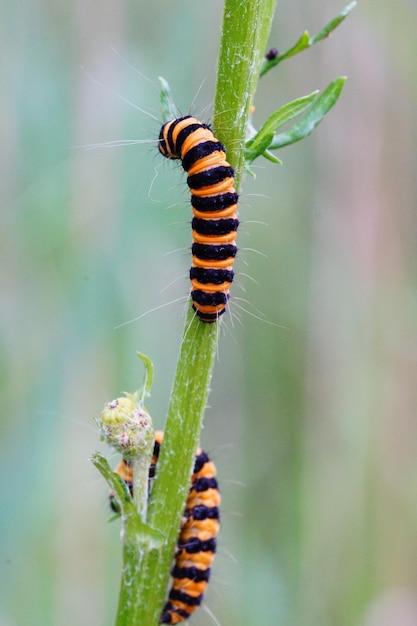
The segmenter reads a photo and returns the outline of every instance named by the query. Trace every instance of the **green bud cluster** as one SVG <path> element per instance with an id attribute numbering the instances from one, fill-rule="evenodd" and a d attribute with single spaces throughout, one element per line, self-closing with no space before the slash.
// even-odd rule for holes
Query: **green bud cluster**
<path id="1" fill-rule="evenodd" d="M 101 436 L 109 445 L 126 458 L 136 456 L 149 449 L 150 442 L 153 442 L 154 434 L 151 417 L 139 400 L 138 393 L 129 394 L 125 392 L 125 396 L 117 398 L 106 404 L 97 422 L 100 429 Z"/>

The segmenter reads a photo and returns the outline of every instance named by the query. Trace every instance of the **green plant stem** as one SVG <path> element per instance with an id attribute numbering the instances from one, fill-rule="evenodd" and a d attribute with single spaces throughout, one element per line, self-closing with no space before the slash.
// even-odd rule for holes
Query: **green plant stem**
<path id="1" fill-rule="evenodd" d="M 142 455 L 138 458 L 136 458 L 132 461 L 133 481 L 133 499 L 135 507 L 141 520 L 145 523 L 147 516 L 148 494 L 148 482 L 149 466 L 151 462 L 152 454 L 152 450 L 150 456 Z"/>
<path id="2" fill-rule="evenodd" d="M 183 338 L 168 414 L 164 438 L 158 463 L 158 475 L 153 487 L 149 505 L 148 524 L 162 533 L 166 540 L 161 549 L 152 551 L 145 555 L 141 567 L 141 571 L 143 583 L 141 608 L 137 624 L 143 626 L 158 623 L 166 589 L 181 518 L 189 486 L 189 482 L 193 467 L 195 451 L 198 445 L 204 411 L 207 401 L 216 349 L 217 328 L 215 324 L 203 324 L 195 316 L 194 311 L 190 310 Z"/>
<path id="3" fill-rule="evenodd" d="M 137 529 L 134 518 L 127 516 L 123 518 L 123 566 L 117 619 L 116 626 L 132 626 L 135 624 L 143 623 L 137 621 L 141 606 L 141 595 L 137 593 L 133 593 L 133 590 L 140 588 L 141 580 L 141 567 L 145 556 L 149 549 L 147 542 L 142 539 Z"/>
<path id="4" fill-rule="evenodd" d="M 158 624 L 164 600 L 181 518 L 185 503 L 209 391 L 218 338 L 218 324 L 203 323 L 195 315 L 193 310 L 189 308 L 169 407 L 164 440 L 159 459 L 157 477 L 154 482 L 148 509 L 147 525 L 163 534 L 165 541 L 161 548 L 147 550 L 140 554 L 140 563 L 136 559 L 135 582 L 131 591 L 131 597 L 124 597 L 125 604 L 132 603 L 132 613 L 123 612 L 120 602 L 117 626 L 154 626 Z M 214 126 L 217 136 L 226 146 L 229 161 L 236 171 L 236 188 L 239 189 L 244 162 L 244 148 L 247 118 L 256 87 L 260 65 L 265 49 L 276 0 L 226 0 L 224 11 L 214 111 Z M 124 545 L 124 567 L 129 572 L 136 552 L 130 550 L 128 537 Z"/>
<path id="5" fill-rule="evenodd" d="M 245 161 L 244 147 L 249 110 L 254 98 L 261 64 L 265 51 L 276 4 L 276 0 L 225 0 L 222 31 L 214 107 L 213 124 L 217 137 L 226 145 L 228 162 L 236 169 L 236 188 L 239 189 Z"/>

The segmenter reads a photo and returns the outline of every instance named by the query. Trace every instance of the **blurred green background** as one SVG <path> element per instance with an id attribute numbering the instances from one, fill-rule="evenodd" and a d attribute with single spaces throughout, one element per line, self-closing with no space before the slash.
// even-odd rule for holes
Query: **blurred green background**
<path id="1" fill-rule="evenodd" d="M 256 123 L 287 101 L 327 85 L 336 75 L 349 75 L 342 98 L 312 137 L 283 151 L 284 166 L 258 161 L 256 180 L 247 178 L 241 198 L 238 275 L 230 308 L 235 315 L 221 326 L 218 359 L 201 443 L 218 465 L 223 500 L 221 536 L 206 606 L 189 621 L 191 625 L 254 626 L 417 626 L 417 559 L 416 210 L 417 0 L 364 0 L 329 40 L 285 63 L 260 81 L 256 104 Z M 160 122 L 157 75 L 168 78 L 179 108 L 209 121 L 223 3 L 158 0 L 152 3 L 113 0 L 13 2 L 5 0 L 1 17 L 0 172 L 1 398 L 0 626 L 113 625 L 120 577 L 119 523 L 108 524 L 107 487 L 87 459 L 96 448 L 102 449 L 93 420 L 107 400 L 138 386 L 143 372 L 134 351 L 146 352 L 155 364 L 155 385 L 148 405 L 157 427 L 163 426 L 183 324 L 190 246 L 188 191 L 180 169 L 158 157 L 155 144 Z M 342 0 L 280 2 L 269 44 L 284 52 L 306 28 L 313 34 L 344 7 Z M 87 151 L 80 146 L 121 139 L 150 140 L 145 144 Z M 126 104 L 119 95 L 154 115 L 155 120 Z M 130 324 L 114 328 L 153 309 L 158 309 Z M 276 326 L 260 321 L 257 310 Z M 113 47 L 138 71 L 114 54 Z"/>

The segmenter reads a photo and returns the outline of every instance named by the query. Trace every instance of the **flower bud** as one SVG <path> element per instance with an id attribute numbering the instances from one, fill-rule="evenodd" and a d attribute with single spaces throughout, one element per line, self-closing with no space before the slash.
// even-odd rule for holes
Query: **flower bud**
<path id="1" fill-rule="evenodd" d="M 154 438 L 154 434 L 151 417 L 138 400 L 138 394 L 133 394 L 125 393 L 125 396 L 113 400 L 105 405 L 100 417 L 97 421 L 103 439 L 117 451 L 127 458 L 141 454 L 149 449 Z"/>

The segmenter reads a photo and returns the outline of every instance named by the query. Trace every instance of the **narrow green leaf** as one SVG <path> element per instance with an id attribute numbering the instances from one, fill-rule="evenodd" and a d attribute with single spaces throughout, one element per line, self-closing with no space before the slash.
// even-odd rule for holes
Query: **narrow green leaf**
<path id="1" fill-rule="evenodd" d="M 318 91 L 285 104 L 271 115 L 269 117 L 258 132 L 247 141 L 245 148 L 245 157 L 248 163 L 252 163 L 257 157 L 265 153 L 274 139 L 274 135 L 278 128 L 295 117 L 301 114 L 310 107 L 317 97 Z"/>
<path id="2" fill-rule="evenodd" d="M 264 58 L 263 63 L 262 63 L 259 76 L 261 77 L 274 67 L 284 60 L 304 50 L 309 47 L 310 43 L 310 37 L 308 31 L 305 31 L 293 46 L 283 53 L 278 55 L 277 57 L 271 60 Z"/>
<path id="3" fill-rule="evenodd" d="M 179 117 L 178 109 L 177 108 L 172 97 L 170 87 L 168 83 L 162 76 L 158 77 L 160 85 L 160 98 L 162 115 L 162 119 L 165 124 L 170 121 Z"/>
<path id="4" fill-rule="evenodd" d="M 267 149 L 262 153 L 263 157 L 277 165 L 282 165 L 283 163 L 279 158 Z M 246 161 L 245 164 L 245 172 L 251 176 L 252 178 L 256 178 L 256 176 L 255 172 L 251 169 L 250 164 L 254 161 L 248 162 L 250 161 Z"/>
<path id="5" fill-rule="evenodd" d="M 104 477 L 110 488 L 121 502 L 127 501 L 131 500 L 129 492 L 124 482 L 119 475 L 112 471 L 107 461 L 100 453 L 96 452 L 91 457 L 91 461 Z"/>
<path id="6" fill-rule="evenodd" d="M 271 150 L 266 150 L 263 154 L 262 156 L 268 160 L 276 164 L 281 165 L 283 164 L 283 162 L 271 152 L 269 151 Z"/>
<path id="7" fill-rule="evenodd" d="M 149 545 L 149 549 L 157 547 L 163 543 L 163 535 L 159 532 L 142 522 L 137 512 L 125 482 L 121 479 L 119 475 L 112 471 L 106 459 L 100 453 L 96 452 L 90 457 L 93 464 L 100 472 L 107 482 L 111 490 L 114 494 L 120 507 L 122 517 L 125 524 L 128 523 L 130 527 L 140 536 L 140 541 L 145 542 Z"/>
<path id="8" fill-rule="evenodd" d="M 316 90 L 308 95 L 294 100 L 284 105 L 270 116 L 257 134 L 258 135 L 271 132 L 275 133 L 277 129 L 288 121 L 299 115 L 309 108 L 316 98 L 319 92 Z"/>
<path id="9" fill-rule="evenodd" d="M 326 38 L 347 16 L 357 4 L 356 0 L 353 0 L 334 18 L 328 23 L 315 35 L 311 38 L 307 30 L 304 32 L 296 43 L 284 53 L 280 54 L 272 60 L 264 59 L 260 71 L 260 77 L 267 73 L 271 69 L 277 65 L 285 59 L 289 58 L 310 47 L 316 43 Z"/>
<path id="10" fill-rule="evenodd" d="M 310 43 L 310 36 L 308 32 L 309 31 L 305 31 L 294 45 L 281 55 L 277 57 L 278 62 L 295 55 L 309 47 Z"/>
<path id="11" fill-rule="evenodd" d="M 356 0 L 354 0 L 348 5 L 333 19 L 322 29 L 313 37 L 310 40 L 310 46 L 318 42 L 329 36 L 329 35 L 347 16 L 353 9 L 357 5 Z"/>
<path id="12" fill-rule="evenodd" d="M 269 147 L 270 150 L 278 149 L 296 142 L 310 135 L 337 101 L 340 95 L 347 77 L 340 77 L 331 82 L 323 93 L 318 97 L 312 107 L 304 117 L 287 131 L 276 135 L 273 141 Z"/>
<path id="13" fill-rule="evenodd" d="M 274 132 L 267 133 L 265 132 L 261 135 L 258 133 L 255 138 L 248 141 L 246 145 L 245 152 L 245 156 L 246 160 L 249 164 L 253 162 L 256 158 L 264 153 L 268 148 L 272 142 L 274 138 Z"/>
<path id="14" fill-rule="evenodd" d="M 144 354 L 137 351 L 136 354 L 142 361 L 144 365 L 145 369 L 145 373 L 143 382 L 142 395 L 142 403 L 145 396 L 150 396 L 150 390 L 152 386 L 154 374 L 153 369 L 153 364 L 151 360 Z"/>

